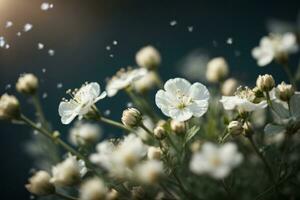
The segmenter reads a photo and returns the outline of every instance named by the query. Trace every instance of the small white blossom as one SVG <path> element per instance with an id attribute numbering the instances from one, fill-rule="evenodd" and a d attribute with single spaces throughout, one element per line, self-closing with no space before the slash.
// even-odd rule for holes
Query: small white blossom
<path id="1" fill-rule="evenodd" d="M 70 131 L 70 138 L 71 142 L 75 145 L 80 145 L 78 146 L 85 145 L 94 144 L 100 138 L 101 134 L 101 130 L 99 126 L 95 124 L 87 123 L 82 123 L 78 122 Z"/>
<path id="2" fill-rule="evenodd" d="M 234 110 L 236 109 L 241 112 L 251 112 L 256 110 L 263 109 L 267 107 L 267 103 L 266 100 L 258 101 L 260 102 L 256 102 L 255 103 L 256 99 L 254 92 L 251 89 L 247 88 L 243 89 L 241 88 L 240 87 L 234 96 L 222 96 L 221 100 L 219 101 L 222 103 L 225 110 Z"/>
<path id="3" fill-rule="evenodd" d="M 209 92 L 206 87 L 202 84 L 197 82 L 191 85 L 191 83 L 186 80 L 182 78 L 174 78 L 176 79 L 171 79 L 166 82 L 164 86 L 164 90 L 159 90 L 156 94 L 155 100 L 157 105 L 165 115 L 170 117 L 178 121 L 185 121 L 189 119 L 193 116 L 196 117 L 200 117 L 206 113 L 208 108 L 208 101 L 210 96 Z"/>
<path id="4" fill-rule="evenodd" d="M 107 199 L 105 197 L 108 191 L 108 188 L 107 188 L 102 180 L 96 177 L 86 180 L 81 186 L 80 189 L 80 199 L 83 200 L 103 200 Z"/>
<path id="5" fill-rule="evenodd" d="M 52 168 L 52 177 L 50 180 L 50 182 L 60 186 L 70 186 L 78 183 L 82 177 L 86 174 L 87 170 L 83 161 L 81 160 L 76 160 L 76 156 L 70 156 L 62 162 L 53 167 Z"/>
<path id="6" fill-rule="evenodd" d="M 236 167 L 242 162 L 243 158 L 242 154 L 237 151 L 237 146 L 232 143 L 228 143 L 223 145 L 219 147 L 213 144 L 208 142 L 203 145 L 201 151 L 194 153 L 190 163 L 190 167 L 191 171 L 199 175 L 202 174 L 207 174 L 217 179 L 221 179 L 226 177 L 230 173 L 232 169 Z"/>
<path id="7" fill-rule="evenodd" d="M 111 78 L 108 82 L 106 88 L 107 93 L 109 97 L 115 96 L 119 90 L 125 89 L 126 88 L 130 86 L 135 81 L 141 78 L 147 74 L 149 72 L 144 68 L 140 68 L 138 69 L 127 69 L 129 70 L 122 69 L 116 73 L 116 75 Z"/>
<path id="8" fill-rule="evenodd" d="M 161 161 L 153 160 L 147 160 L 137 165 L 137 166 L 135 169 L 135 173 L 139 181 L 146 184 L 152 184 L 156 183 L 163 174 L 163 164 Z"/>
<path id="9" fill-rule="evenodd" d="M 51 176 L 45 171 L 37 171 L 28 181 L 29 183 L 25 185 L 26 189 L 33 194 L 40 196 L 44 196 L 52 194 L 55 192 L 55 188 L 53 184 L 51 183 L 50 182 Z"/>
<path id="10" fill-rule="evenodd" d="M 252 56 L 256 59 L 259 66 L 263 66 L 267 65 L 273 61 L 273 59 L 280 59 L 280 58 L 288 55 L 289 54 L 294 53 L 298 51 L 297 39 L 295 35 L 292 33 L 286 33 L 282 35 L 274 34 L 269 35 L 271 36 L 266 36 L 261 39 L 259 47 L 255 47 L 252 51 Z"/>
<path id="11" fill-rule="evenodd" d="M 101 92 L 99 83 L 93 82 L 82 86 L 79 90 L 73 93 L 74 97 L 68 101 L 62 101 L 59 105 L 59 115 L 61 116 L 61 120 L 63 124 L 68 124 L 77 116 L 81 117 L 89 112 L 92 106 L 98 101 L 106 97 L 106 92 Z"/>

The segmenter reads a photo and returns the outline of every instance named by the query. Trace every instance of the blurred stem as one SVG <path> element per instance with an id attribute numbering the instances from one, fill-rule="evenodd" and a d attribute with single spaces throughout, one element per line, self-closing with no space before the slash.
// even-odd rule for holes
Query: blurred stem
<path id="1" fill-rule="evenodd" d="M 154 70 L 154 72 L 156 76 L 157 81 L 157 85 L 161 90 L 163 87 L 163 83 L 161 78 L 157 70 Z"/>
<path id="2" fill-rule="evenodd" d="M 125 130 L 127 132 L 134 132 L 134 130 L 129 128 L 128 128 L 121 123 L 107 118 L 100 116 L 99 121 L 115 127 Z"/>
<path id="3" fill-rule="evenodd" d="M 55 195 L 63 199 L 68 200 L 78 200 L 80 199 L 67 195 L 62 193 L 56 192 Z"/>
<path id="4" fill-rule="evenodd" d="M 288 61 L 281 62 L 282 65 L 284 70 L 287 75 L 290 82 L 293 86 L 296 91 L 297 91 L 297 85 L 296 81 L 293 76 L 289 66 L 288 63 Z"/>
<path id="5" fill-rule="evenodd" d="M 265 92 L 268 105 L 275 111 L 273 108 L 272 102 L 270 96 L 269 92 Z"/>
<path id="6" fill-rule="evenodd" d="M 199 200 L 199 198 L 195 195 L 191 193 L 188 192 L 184 186 L 184 184 L 183 183 L 177 175 L 175 171 L 173 171 L 172 174 L 173 175 L 175 179 L 178 184 L 178 186 L 181 191 L 187 199 L 195 199 Z"/>
<path id="7" fill-rule="evenodd" d="M 142 129 L 146 131 L 149 135 L 153 137 L 154 135 L 152 131 L 143 124 L 145 123 L 141 123 L 140 126 Z"/>
<path id="8" fill-rule="evenodd" d="M 33 104 L 35 107 L 38 117 L 39 120 L 43 126 L 44 127 L 46 127 L 49 131 L 49 127 L 44 114 L 40 100 L 37 93 L 36 92 L 33 96 L 32 94 L 32 98 Z"/>

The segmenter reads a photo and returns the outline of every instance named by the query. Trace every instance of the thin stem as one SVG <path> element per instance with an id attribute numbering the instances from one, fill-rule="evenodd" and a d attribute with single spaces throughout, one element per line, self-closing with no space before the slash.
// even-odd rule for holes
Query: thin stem
<path id="1" fill-rule="evenodd" d="M 226 184 L 224 178 L 221 182 L 223 187 L 227 194 L 230 199 L 234 200 L 235 199 L 230 190 L 230 189 Z"/>
<path id="2" fill-rule="evenodd" d="M 37 112 L 38 118 L 39 116 L 40 121 L 45 128 L 46 126 L 48 130 L 48 125 L 43 111 L 40 100 L 37 93 L 33 95 L 32 98 L 33 103 Z"/>
<path id="3" fill-rule="evenodd" d="M 289 66 L 287 62 L 283 62 L 282 64 L 284 71 L 285 69 L 285 73 L 286 73 L 291 84 L 292 84 L 296 91 L 297 91 L 297 85 L 295 80 L 293 76 Z"/>
<path id="4" fill-rule="evenodd" d="M 140 127 L 146 131 L 147 133 L 153 137 L 154 136 L 153 132 L 144 125 L 144 123 L 142 123 L 141 122 Z"/>
<path id="5" fill-rule="evenodd" d="M 269 92 L 264 93 L 266 94 L 266 97 L 268 105 L 274 110 L 273 107 L 272 103 Z"/>
<path id="6" fill-rule="evenodd" d="M 68 200 L 80 200 L 78 198 L 67 195 L 62 193 L 56 192 L 55 195 L 63 199 Z"/>
<path id="7" fill-rule="evenodd" d="M 122 124 L 116 121 L 106 118 L 101 116 L 99 119 L 99 121 L 100 121 L 109 125 L 122 129 L 128 132 L 134 132 L 134 130 L 129 128 L 128 128 Z"/>
<path id="8" fill-rule="evenodd" d="M 273 174 L 272 170 L 268 162 L 261 152 L 260 151 L 256 145 L 254 141 L 252 136 L 250 136 L 246 138 L 250 139 L 249 140 L 254 150 L 259 157 L 263 162 L 265 166 L 267 172 L 270 180 L 274 183 L 275 186 L 276 184 Z"/>

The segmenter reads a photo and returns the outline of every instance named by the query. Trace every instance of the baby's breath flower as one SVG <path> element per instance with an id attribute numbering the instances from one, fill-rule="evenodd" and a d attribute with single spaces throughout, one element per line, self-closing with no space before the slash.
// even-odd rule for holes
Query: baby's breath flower
<path id="1" fill-rule="evenodd" d="M 21 113 L 20 112 L 20 105 L 18 100 L 15 96 L 6 94 L 3 94 L 0 98 L 0 119 L 3 120 L 10 120 L 17 119 L 19 118 Z"/>
<path id="2" fill-rule="evenodd" d="M 284 82 L 282 82 L 282 83 L 278 85 L 276 89 L 276 93 L 280 100 L 288 102 L 293 95 L 294 95 L 295 91 L 292 85 L 288 84 L 287 84 Z"/>
<path id="3" fill-rule="evenodd" d="M 50 176 L 46 171 L 38 171 L 29 179 L 29 183 L 25 185 L 26 188 L 29 192 L 38 196 L 46 196 L 54 193 L 55 192 L 55 188 L 53 184 L 51 183 L 50 182 L 51 177 Z"/>
<path id="4" fill-rule="evenodd" d="M 216 83 L 224 79 L 228 74 L 229 68 L 228 70 L 228 65 L 226 61 L 223 57 L 218 57 L 209 61 L 207 65 L 206 77 L 209 82 Z"/>
<path id="5" fill-rule="evenodd" d="M 292 33 L 286 33 L 282 35 L 275 34 L 271 34 L 268 36 L 266 36 L 261 39 L 259 47 L 255 47 L 252 51 L 252 56 L 257 60 L 257 64 L 262 67 L 263 66 L 267 65 L 273 61 L 273 59 L 281 60 L 282 59 L 287 59 L 285 58 L 289 55 L 288 54 L 294 53 L 298 51 L 297 39 L 295 35 Z"/>
<path id="6" fill-rule="evenodd" d="M 203 174 L 207 174 L 217 179 L 222 179 L 226 177 L 230 173 L 232 169 L 236 167 L 242 162 L 243 158 L 242 154 L 239 153 L 235 144 L 231 143 L 227 143 L 219 147 L 211 143 L 205 143 L 202 147 L 201 151 L 194 153 L 190 163 L 190 167 L 191 171 L 199 175 Z"/>
<path id="7" fill-rule="evenodd" d="M 141 67 L 146 68 L 150 70 L 156 69 L 159 65 L 161 61 L 161 57 L 157 49 L 156 49 L 152 46 L 146 46 L 139 50 L 136 55 L 136 60 L 137 64 Z"/>
<path id="8" fill-rule="evenodd" d="M 238 87 L 238 82 L 237 80 L 233 78 L 230 78 L 226 80 L 222 85 L 221 91 L 224 96 L 229 96 L 233 95 L 236 90 Z"/>
<path id="9" fill-rule="evenodd" d="M 153 160 L 147 160 L 137 165 L 137 166 L 135 169 L 135 173 L 137 177 L 138 180 L 145 184 L 155 184 L 163 174 L 163 164 L 161 161 Z"/>
<path id="10" fill-rule="evenodd" d="M 87 171 L 87 170 L 83 161 L 81 160 L 77 161 L 75 156 L 70 156 L 62 162 L 53 167 L 52 168 L 52 178 L 50 179 L 51 183 L 54 183 L 55 185 L 62 186 L 71 186 L 75 184 L 79 183 L 80 180 L 82 176 L 84 176 Z"/>
<path id="11" fill-rule="evenodd" d="M 122 90 L 127 88 L 131 86 L 134 82 L 147 75 L 148 73 L 147 69 L 143 68 L 136 69 L 128 68 L 127 70 L 123 69 L 119 70 L 116 74 L 115 76 L 108 80 L 106 88 L 107 93 L 109 97 L 115 96 L 119 90 Z"/>
<path id="12" fill-rule="evenodd" d="M 122 117 L 121 120 L 123 124 L 127 127 L 131 128 L 139 126 L 140 122 L 141 124 L 142 118 L 141 114 L 138 109 L 132 108 L 127 108 L 127 109 L 123 111 Z"/>
<path id="13" fill-rule="evenodd" d="M 99 140 L 101 134 L 101 130 L 99 126 L 95 124 L 87 123 L 82 123 L 78 122 L 70 131 L 70 138 L 71 142 L 75 145 L 82 146 L 93 144 Z"/>
<path id="14" fill-rule="evenodd" d="M 106 195 L 108 191 L 108 190 L 104 183 L 101 179 L 95 177 L 87 180 L 80 186 L 80 200 L 104 200 L 106 199 Z"/>
<path id="15" fill-rule="evenodd" d="M 31 95 L 35 94 L 38 88 L 38 86 L 39 82 L 37 77 L 35 75 L 31 74 L 24 74 L 20 76 L 16 84 L 16 88 L 18 92 L 29 95 Z"/>
<path id="16" fill-rule="evenodd" d="M 148 159 L 153 160 L 160 160 L 161 158 L 162 152 L 160 148 L 158 147 L 154 147 L 152 146 L 148 148 L 148 152 L 147 155 Z"/>
<path id="17" fill-rule="evenodd" d="M 93 105 L 98 101 L 106 97 L 106 92 L 101 92 L 99 84 L 95 82 L 91 82 L 93 83 L 86 84 L 82 86 L 79 90 L 76 90 L 71 94 L 73 98 L 68 101 L 62 101 L 59 105 L 59 115 L 61 116 L 61 120 L 63 124 L 68 124 L 78 116 L 81 118 L 85 115 L 90 111 L 91 111 Z"/>
<path id="18" fill-rule="evenodd" d="M 271 76 L 273 75 L 266 74 L 264 75 L 259 75 L 258 79 L 257 77 L 256 85 L 261 91 L 268 92 L 272 90 L 275 86 L 275 81 L 273 77 Z"/>
<path id="19" fill-rule="evenodd" d="M 191 85 L 188 81 L 182 78 L 177 78 L 173 79 L 169 79 L 164 86 L 164 90 L 159 90 L 156 94 L 155 100 L 157 105 L 165 115 L 170 117 L 178 121 L 185 121 L 189 119 L 193 116 L 196 117 L 200 117 L 206 113 L 208 108 L 209 93 L 206 87 L 200 83 L 195 83 Z"/>

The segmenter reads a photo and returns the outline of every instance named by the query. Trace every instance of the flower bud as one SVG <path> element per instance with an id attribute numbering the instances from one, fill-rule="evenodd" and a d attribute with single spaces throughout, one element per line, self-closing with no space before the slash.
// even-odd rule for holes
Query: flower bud
<path id="1" fill-rule="evenodd" d="M 235 92 L 238 87 L 238 83 L 236 79 L 232 78 L 230 78 L 226 80 L 223 84 L 221 90 L 222 94 L 226 96 L 230 96 L 234 95 Z"/>
<path id="2" fill-rule="evenodd" d="M 38 88 L 38 79 L 35 75 L 31 74 L 24 74 L 20 76 L 16 84 L 16 87 L 17 91 L 24 94 L 31 95 L 35 94 Z"/>
<path id="3" fill-rule="evenodd" d="M 177 134 L 181 134 L 185 132 L 185 126 L 184 122 L 179 122 L 175 120 L 171 120 L 170 124 L 171 128 L 172 131 Z"/>
<path id="4" fill-rule="evenodd" d="M 272 76 L 273 75 L 266 74 L 264 75 L 259 75 L 259 77 L 257 79 L 256 84 L 258 88 L 259 89 L 265 92 L 268 92 L 272 90 L 275 86 L 275 82 Z"/>
<path id="5" fill-rule="evenodd" d="M 161 61 L 161 57 L 160 54 L 157 49 L 156 49 L 152 46 L 146 46 L 139 50 L 136 55 L 136 60 L 137 64 L 141 67 L 146 68 L 150 70 L 156 69 L 159 65 Z"/>
<path id="6" fill-rule="evenodd" d="M 21 113 L 20 112 L 20 105 L 18 100 L 15 96 L 6 94 L 3 94 L 0 98 L 0 120 L 11 120 L 20 118 Z"/>
<path id="7" fill-rule="evenodd" d="M 154 135 L 156 139 L 161 140 L 165 138 L 166 134 L 166 133 L 165 129 L 161 126 L 157 126 L 154 130 Z"/>
<path id="8" fill-rule="evenodd" d="M 50 182 L 50 175 L 45 171 L 39 171 L 33 175 L 29 180 L 29 183 L 25 185 L 26 188 L 29 192 L 38 196 L 46 196 L 54 193 L 55 192 L 55 188 L 53 184 L 51 183 Z"/>
<path id="9" fill-rule="evenodd" d="M 153 160 L 160 160 L 161 158 L 162 153 L 160 149 L 161 148 L 151 146 L 151 147 L 148 148 L 148 152 L 147 155 L 148 159 Z"/>
<path id="10" fill-rule="evenodd" d="M 282 82 L 282 83 L 278 85 L 276 89 L 276 93 L 280 100 L 288 102 L 293 95 L 294 95 L 295 91 L 292 85 L 288 84 L 287 84 L 284 82 Z"/>
<path id="11" fill-rule="evenodd" d="M 121 120 L 122 122 L 125 126 L 130 128 L 135 127 L 139 125 L 141 123 L 142 119 L 141 113 L 137 109 L 133 108 L 129 108 L 125 110 L 124 109 L 123 114 Z"/>
<path id="12" fill-rule="evenodd" d="M 191 145 L 190 148 L 190 150 L 193 152 L 198 152 L 201 148 L 203 144 L 203 141 L 199 140 L 194 141 Z"/>
<path id="13" fill-rule="evenodd" d="M 244 132 L 243 133 L 245 137 L 249 137 L 253 135 L 254 131 L 253 133 L 253 127 L 251 123 L 249 122 L 245 122 L 243 125 Z"/>
<path id="14" fill-rule="evenodd" d="M 241 122 L 237 121 L 231 121 L 227 127 L 229 134 L 231 134 L 233 136 L 237 136 L 243 133 L 244 130 L 243 125 Z"/>
<path id="15" fill-rule="evenodd" d="M 228 65 L 226 61 L 223 57 L 218 57 L 209 61 L 207 65 L 206 77 L 209 82 L 216 83 L 224 79 L 228 74 Z"/>
<path id="16" fill-rule="evenodd" d="M 101 179 L 97 178 L 90 178 L 83 183 L 80 188 L 80 200 L 104 200 L 106 199 L 106 195 L 108 191 L 107 187 L 106 187 Z"/>

